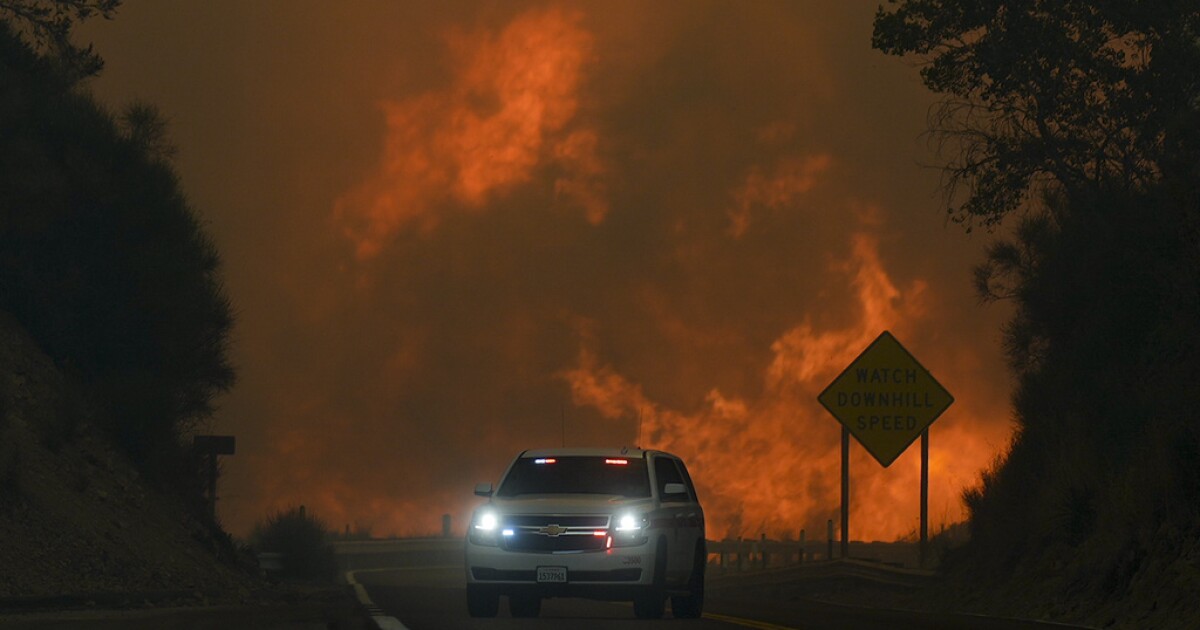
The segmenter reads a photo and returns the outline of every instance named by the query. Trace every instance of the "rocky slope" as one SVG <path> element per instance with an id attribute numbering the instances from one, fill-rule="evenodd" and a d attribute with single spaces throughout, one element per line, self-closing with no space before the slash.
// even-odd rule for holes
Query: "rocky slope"
<path id="1" fill-rule="evenodd" d="M 211 600 L 232 602 L 249 600 L 261 584 L 249 569 L 236 567 L 237 555 L 228 537 L 186 514 L 180 502 L 153 488 L 89 422 L 90 411 L 79 387 L 55 367 L 11 316 L 0 312 L 0 601 L 9 607 L 27 605 L 59 606 L 92 602 L 111 605 Z"/>

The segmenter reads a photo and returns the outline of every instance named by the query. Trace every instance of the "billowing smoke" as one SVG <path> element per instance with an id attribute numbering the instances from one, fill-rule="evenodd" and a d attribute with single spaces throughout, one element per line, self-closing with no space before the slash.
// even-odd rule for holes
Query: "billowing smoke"
<path id="1" fill-rule="evenodd" d="M 915 281 L 903 291 L 897 288 L 881 265 L 876 237 L 864 232 L 852 235 L 848 260 L 832 266 L 827 273 L 845 276 L 857 303 L 857 315 L 836 328 L 817 330 L 809 320 L 787 330 L 770 346 L 774 357 L 762 368 L 763 392 L 754 400 L 727 396 L 715 388 L 708 392 L 703 407 L 688 414 L 658 405 L 610 366 L 600 364 L 593 339 L 584 333 L 576 366 L 563 372 L 576 404 L 593 407 L 605 417 L 614 420 L 636 414 L 644 426 L 641 445 L 676 452 L 688 461 L 709 509 L 708 529 L 719 536 L 756 535 L 765 531 L 777 536 L 795 535 L 800 527 L 815 532 L 826 518 L 834 518 L 840 499 L 840 455 L 838 435 L 827 412 L 815 403 L 818 393 L 881 332 L 889 327 L 902 335 L 922 326 L 924 281 Z M 857 491 L 852 502 L 852 531 L 857 538 L 878 539 L 916 530 L 911 513 L 918 492 L 912 458 L 886 473 L 859 455 L 851 488 L 863 483 L 867 489 Z M 930 467 L 959 479 L 971 477 L 994 453 L 987 445 L 963 435 L 958 422 L 947 432 L 937 431 L 941 448 Z M 953 505 L 955 509 L 935 516 L 935 525 L 946 525 L 964 518 L 955 495 L 961 488 L 945 483 L 934 486 L 933 505 Z"/>
<path id="2" fill-rule="evenodd" d="M 995 326 L 1004 313 L 979 309 L 970 291 L 969 271 L 982 245 L 944 226 L 920 134 L 929 98 L 906 67 L 869 50 L 872 8 L 851 3 L 539 2 L 519 3 L 231 3 L 221 11 L 204 2 L 132 4 L 93 38 L 109 65 L 96 87 L 108 101 L 142 97 L 160 104 L 172 122 L 183 183 L 223 251 L 228 285 L 239 320 L 233 351 L 241 379 L 210 429 L 238 435 L 238 454 L 224 461 L 221 516 L 239 534 L 272 509 L 302 503 L 335 526 L 370 526 L 375 534 L 435 533 L 445 512 L 460 523 L 473 504 L 472 483 L 495 479 L 521 449 L 559 445 L 640 445 L 673 451 L 687 459 L 703 495 L 713 536 L 818 532 L 838 511 L 839 425 L 816 402 L 816 394 L 883 329 L 890 329 L 957 398 L 931 429 L 931 516 L 935 525 L 963 517 L 959 494 L 1004 447 L 1010 428 Z M 917 449 L 884 471 L 856 444 L 852 464 L 852 536 L 892 539 L 917 529 Z"/>
<path id="3" fill-rule="evenodd" d="M 578 94 L 585 64 L 592 60 L 592 35 L 579 27 L 582 15 L 549 8 L 518 15 L 496 35 L 488 32 L 454 33 L 447 42 L 452 52 L 452 83 L 448 88 L 382 104 L 387 126 L 381 163 L 375 174 L 336 201 L 335 212 L 361 259 L 374 257 L 399 232 L 413 227 L 427 234 L 438 226 L 441 213 L 453 211 L 487 211 L 489 201 L 519 185 L 531 183 L 539 166 L 559 171 L 553 183 L 556 191 L 585 206 L 588 222 L 599 223 L 608 211 L 603 198 L 591 186 L 604 169 L 596 157 L 596 130 L 573 123 L 578 109 Z"/>

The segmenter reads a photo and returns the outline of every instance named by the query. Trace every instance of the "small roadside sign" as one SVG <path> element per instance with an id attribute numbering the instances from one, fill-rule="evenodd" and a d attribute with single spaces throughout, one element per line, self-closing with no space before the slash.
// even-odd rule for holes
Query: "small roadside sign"
<path id="1" fill-rule="evenodd" d="M 887 467 L 935 420 L 950 406 L 954 399 L 950 393 L 886 330 L 868 346 L 818 397 L 819 402 L 860 442 L 882 466 Z"/>

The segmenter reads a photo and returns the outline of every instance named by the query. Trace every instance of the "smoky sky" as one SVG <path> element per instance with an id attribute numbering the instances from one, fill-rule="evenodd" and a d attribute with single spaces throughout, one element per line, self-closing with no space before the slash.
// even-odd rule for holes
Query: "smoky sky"
<path id="1" fill-rule="evenodd" d="M 377 535 L 433 533 L 445 512 L 460 522 L 476 501 L 469 490 L 475 481 L 495 481 L 510 458 L 522 449 L 567 444 L 660 446 L 683 456 L 693 469 L 713 535 L 816 531 L 837 510 L 839 425 L 815 403 L 816 394 L 883 329 L 890 329 L 955 396 L 957 403 L 932 427 L 931 514 L 935 523 L 962 519 L 960 494 L 1006 445 L 1010 429 L 1006 378 L 997 343 L 1003 309 L 978 306 L 969 279 L 985 241 L 945 222 L 935 155 L 920 137 L 933 96 L 922 90 L 915 66 L 875 53 L 869 46 L 873 5 L 856 3 L 614 2 L 437 3 L 195 2 L 128 3 L 113 22 L 91 24 L 80 32 L 108 62 L 93 88 L 111 108 L 138 99 L 157 104 L 170 122 L 182 185 L 222 252 L 226 285 L 238 318 L 231 351 L 240 376 L 208 429 L 238 435 L 238 453 L 223 464 L 221 518 L 237 534 L 273 509 L 303 503 L 335 527 L 369 525 Z M 910 451 L 885 471 L 856 446 L 852 481 L 853 537 L 894 539 L 916 529 L 917 459 Z"/>

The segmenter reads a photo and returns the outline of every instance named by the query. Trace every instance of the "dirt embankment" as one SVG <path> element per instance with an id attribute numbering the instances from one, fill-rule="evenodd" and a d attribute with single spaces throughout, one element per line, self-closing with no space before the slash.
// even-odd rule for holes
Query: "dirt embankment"
<path id="1" fill-rule="evenodd" d="M 46 598 L 60 598 L 58 605 L 70 605 L 69 599 L 119 605 L 125 595 L 134 606 L 148 600 L 160 602 L 249 601 L 262 584 L 246 568 L 238 569 L 231 544 L 221 534 L 188 515 L 179 501 L 153 488 L 90 423 L 91 412 L 79 386 L 62 374 L 11 316 L 0 311 L 0 601 L 10 607 L 21 602 Z"/>

